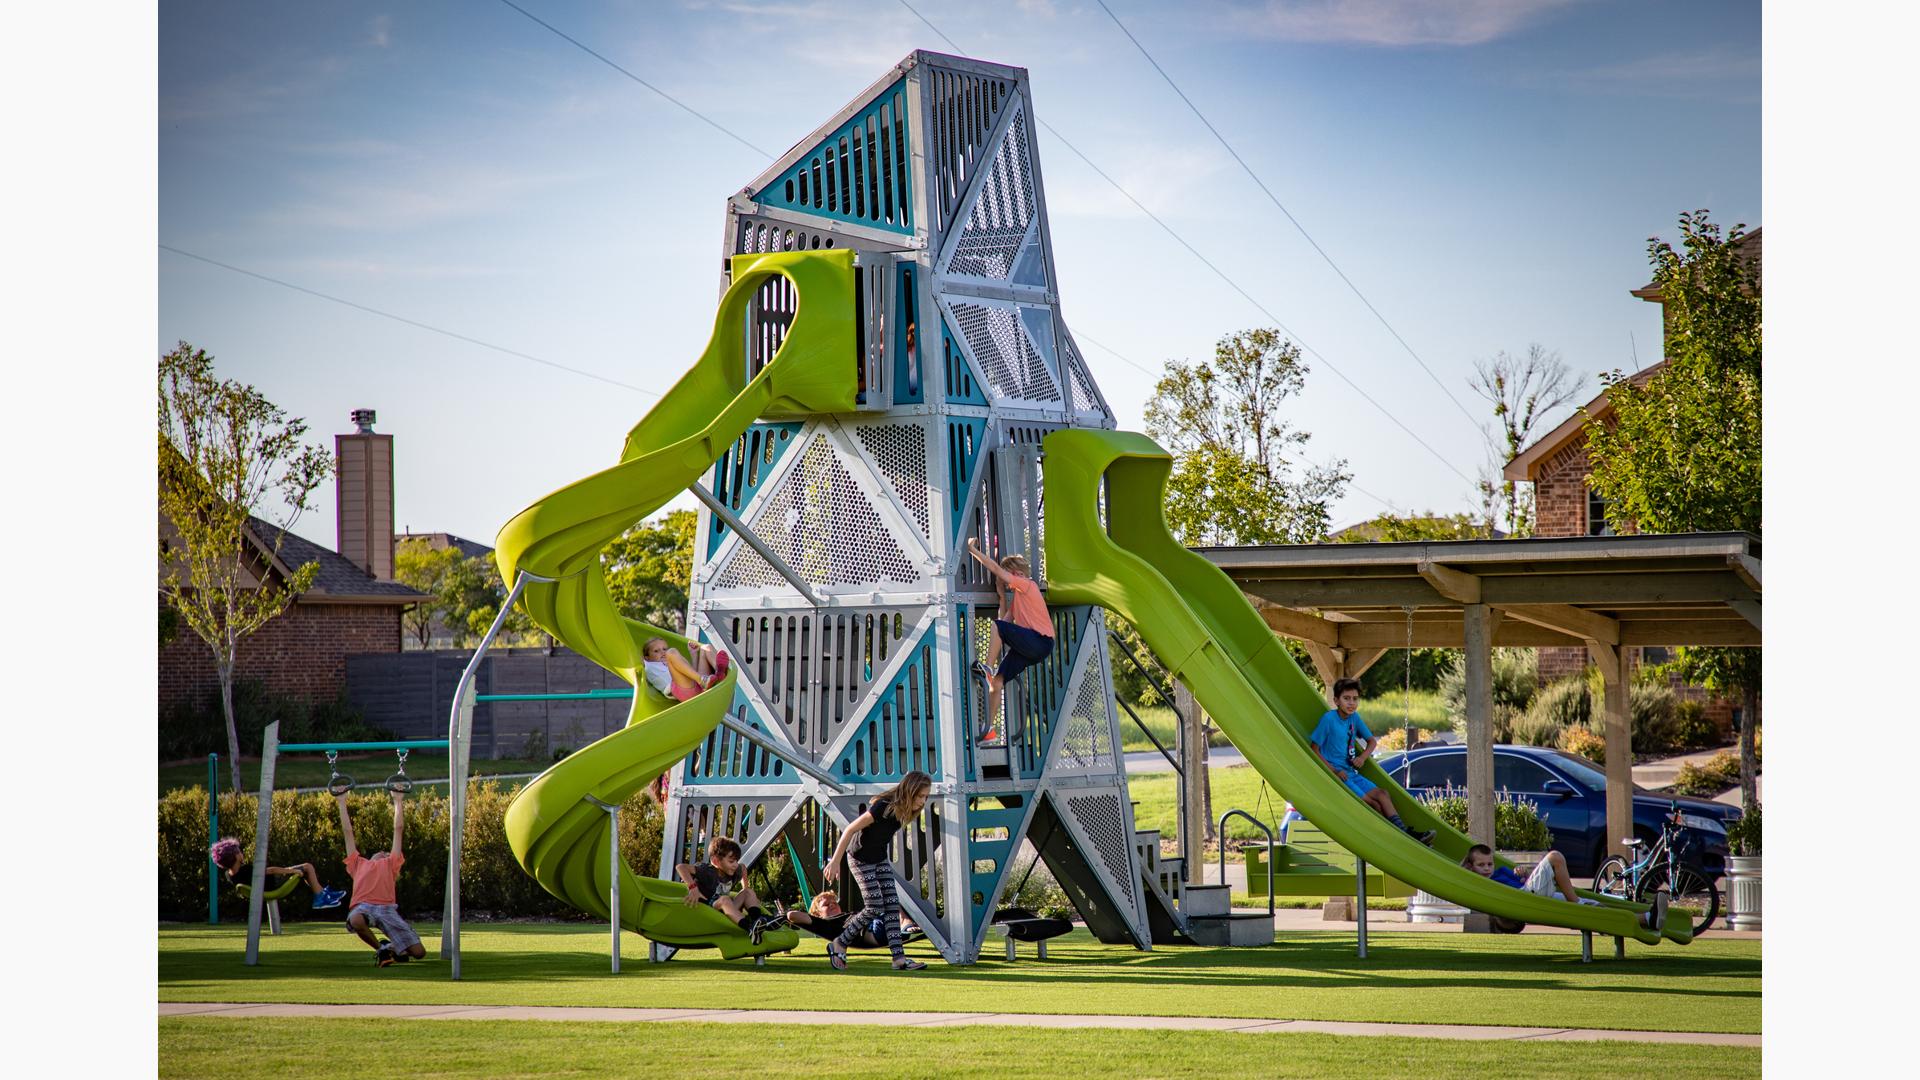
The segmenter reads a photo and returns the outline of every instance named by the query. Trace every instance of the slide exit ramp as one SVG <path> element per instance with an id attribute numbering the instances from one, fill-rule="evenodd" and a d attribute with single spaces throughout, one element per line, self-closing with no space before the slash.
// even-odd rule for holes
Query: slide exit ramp
<path id="1" fill-rule="evenodd" d="M 521 790 L 505 813 L 506 838 L 519 864 L 549 893 L 578 908 L 608 919 L 612 860 L 602 804 L 619 805 L 692 751 L 721 721 L 734 696 L 737 668 L 714 687 L 684 703 L 669 700 L 644 684 L 642 647 L 656 635 L 684 650 L 688 640 L 673 631 L 623 617 L 607 591 L 600 555 L 605 546 L 689 487 L 760 418 L 852 411 L 855 407 L 855 270 L 850 249 L 735 256 L 732 283 L 721 302 L 710 342 L 702 356 L 629 433 L 618 464 L 554 492 L 516 515 L 497 536 L 496 559 L 505 582 L 523 572 L 549 581 L 528 584 L 522 600 L 533 621 L 568 646 L 636 687 L 628 725 L 560 761 Z M 681 948 L 716 948 L 727 958 L 790 950 L 798 943 L 794 930 L 769 931 L 758 947 L 724 915 L 704 905 L 687 907 L 681 883 L 637 876 L 620 861 L 620 923 L 656 942 Z M 793 320 L 774 358 L 749 378 L 747 322 L 756 291 L 777 275 L 790 281 L 798 298 Z"/>
<path id="2" fill-rule="evenodd" d="M 1098 604 L 1128 620 L 1171 672 L 1183 682 L 1259 773 L 1325 833 L 1382 871 L 1454 903 L 1506 918 L 1658 943 L 1662 935 L 1640 925 L 1641 905 L 1588 893 L 1601 907 L 1542 898 L 1481 877 L 1459 865 L 1471 841 L 1439 820 L 1371 761 L 1363 773 L 1391 796 L 1402 817 L 1415 828 L 1438 833 L 1429 850 L 1356 799 L 1321 763 L 1307 739 L 1328 704 L 1230 578 L 1206 559 L 1187 550 L 1170 533 L 1162 511 L 1172 458 L 1151 439 L 1138 433 L 1078 429 L 1053 433 L 1044 440 L 1045 557 L 1050 604 Z M 1691 939 L 1690 919 L 1671 918 L 1663 936 L 1682 944 Z"/>

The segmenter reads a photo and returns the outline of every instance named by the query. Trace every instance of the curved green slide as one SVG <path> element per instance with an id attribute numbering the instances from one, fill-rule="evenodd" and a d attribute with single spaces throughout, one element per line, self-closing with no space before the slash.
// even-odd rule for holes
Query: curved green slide
<path id="1" fill-rule="evenodd" d="M 514 581 L 521 570 L 550 581 L 528 583 L 522 601 L 534 621 L 554 637 L 637 687 L 628 726 L 566 757 L 522 789 L 504 816 L 507 840 L 517 860 L 547 891 L 575 907 L 609 918 L 610 855 L 605 815 L 591 800 L 619 805 L 693 750 L 717 726 L 734 699 L 737 667 L 717 686 L 683 703 L 670 700 L 644 684 L 642 646 L 655 635 L 685 649 L 685 637 L 620 615 L 606 588 L 600 553 L 607 544 L 689 487 L 761 417 L 852 411 L 855 406 L 855 305 L 853 253 L 845 249 L 738 256 L 705 353 L 628 434 L 619 464 L 555 491 L 515 516 L 498 534 L 496 556 L 504 581 Z M 792 930 L 768 932 L 758 947 L 726 917 L 705 905 L 688 906 L 683 884 L 638 875 L 622 864 L 620 923 L 655 941 L 682 948 L 716 948 L 727 958 L 794 949 L 798 935 Z M 777 276 L 790 280 L 798 297 L 794 319 L 774 358 L 749 380 L 747 321 L 755 291 Z"/>
<path id="2" fill-rule="evenodd" d="M 1547 899 L 1482 878 L 1459 865 L 1471 841 L 1435 818 L 1373 762 L 1364 775 L 1390 794 L 1404 819 L 1415 828 L 1437 830 L 1430 851 L 1355 798 L 1320 762 L 1307 739 L 1328 705 L 1230 578 L 1208 560 L 1189 551 L 1170 534 L 1162 510 L 1172 458 L 1149 437 L 1130 432 L 1070 430 L 1053 433 L 1044 442 L 1046 580 L 1050 604 L 1097 604 L 1126 618 L 1171 672 L 1181 679 L 1261 775 L 1334 840 L 1388 874 L 1457 904 L 1494 915 L 1657 943 L 1662 935 L 1640 925 L 1642 906 L 1588 893 L 1601 907 Z M 1663 936 L 1683 944 L 1691 939 L 1690 919 L 1668 918 Z"/>

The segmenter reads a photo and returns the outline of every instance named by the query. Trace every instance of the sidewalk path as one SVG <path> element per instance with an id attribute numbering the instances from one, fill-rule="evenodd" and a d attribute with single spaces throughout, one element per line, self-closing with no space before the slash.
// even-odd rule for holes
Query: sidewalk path
<path id="1" fill-rule="evenodd" d="M 1760 1034 L 1631 1031 L 1530 1027 L 1407 1024 L 1239 1018 L 926 1012 L 847 1012 L 728 1009 L 724 1010 L 594 1007 L 262 1004 L 227 1003 L 159 1003 L 159 1016 L 282 1017 L 345 1019 L 384 1018 L 434 1020 L 523 1020 L 546 1021 L 779 1023 L 815 1025 L 875 1025 L 925 1027 L 980 1025 L 1041 1028 L 1096 1028 L 1209 1031 L 1252 1033 L 1302 1033 L 1481 1040 L 1548 1041 L 1632 1041 L 1759 1048 Z"/>

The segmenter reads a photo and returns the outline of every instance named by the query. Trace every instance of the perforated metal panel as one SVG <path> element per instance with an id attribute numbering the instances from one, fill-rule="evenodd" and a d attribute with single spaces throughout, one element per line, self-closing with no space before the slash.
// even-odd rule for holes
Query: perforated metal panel
<path id="1" fill-rule="evenodd" d="M 1119 794 L 1109 791 L 1094 793 L 1073 793 L 1055 797 L 1057 803 L 1064 803 L 1068 820 L 1098 854 L 1098 863 L 1106 878 L 1110 893 L 1128 908 L 1137 910 L 1136 869 L 1123 806 Z"/>
<path id="2" fill-rule="evenodd" d="M 902 647 L 902 638 L 915 632 L 925 609 L 880 608 L 874 609 L 710 614 L 714 630 L 794 745 L 816 762 L 822 761 Z"/>
<path id="3" fill-rule="evenodd" d="M 1091 375 L 1084 359 L 1070 335 L 1062 334 L 1059 349 L 1070 390 L 1069 396 L 1072 409 L 1077 413 L 1097 413 L 1110 420 L 1112 414 Z"/>
<path id="4" fill-rule="evenodd" d="M 929 66 L 926 83 L 932 131 L 928 149 L 931 182 L 935 187 L 934 208 L 937 228 L 945 229 L 957 204 L 963 199 L 973 172 L 986 155 L 985 144 L 1014 88 L 1011 81 Z"/>
<path id="5" fill-rule="evenodd" d="M 695 785 L 780 783 L 791 775 L 791 771 L 783 760 L 724 726 L 716 726 L 707 737 L 686 759 L 682 782 Z M 757 731 L 766 731 L 757 713 L 741 690 L 736 689 L 734 701 L 729 711 L 734 720 Z"/>
<path id="6" fill-rule="evenodd" d="M 1057 406 L 1062 400 L 1059 387 L 1047 362 L 1036 348 L 1019 318 L 1017 305 L 970 299 L 951 301 L 954 318 L 969 350 L 978 361 L 995 395 L 1001 399 Z"/>
<path id="7" fill-rule="evenodd" d="M 1105 641 L 1095 636 L 1083 650 L 1084 656 L 1068 696 L 1069 705 L 1064 717 L 1064 727 L 1052 773 L 1108 772 L 1116 768 L 1116 759 L 1113 748 L 1110 698 L 1104 665 L 1101 661 Z"/>
<path id="8" fill-rule="evenodd" d="M 866 492 L 855 481 L 828 436 L 816 433 L 808 442 L 799 461 L 764 500 L 747 524 L 803 578 L 815 585 L 913 583 L 920 576 L 898 541 L 894 539 Z M 758 553 L 741 543 L 714 578 L 713 587 L 720 590 L 787 589 L 792 587 Z"/>
<path id="9" fill-rule="evenodd" d="M 737 220 L 734 252 L 742 254 L 800 250 L 833 249 L 837 243 L 837 238 L 820 227 L 811 227 L 754 215 L 741 215 Z M 857 243 L 844 245 L 859 247 Z"/>
<path id="10" fill-rule="evenodd" d="M 748 506 L 763 482 L 770 478 L 778 459 L 794 444 L 803 424 L 789 423 L 756 423 L 716 463 L 713 473 L 712 489 L 714 496 L 737 515 Z M 728 533 L 728 527 L 716 516 L 710 516 L 706 557 L 711 559 Z"/>
<path id="11" fill-rule="evenodd" d="M 919 423 L 867 424 L 853 427 L 852 431 L 864 452 L 875 462 L 896 497 L 915 521 L 923 537 L 930 538 L 928 463 L 925 429 Z"/>
<path id="12" fill-rule="evenodd" d="M 948 402 L 954 404 L 987 406 L 989 402 L 976 383 L 972 367 L 961 349 L 947 320 L 943 317 L 941 321 L 943 360 L 946 382 L 946 393 Z"/>
<path id="13" fill-rule="evenodd" d="M 1045 584 L 1044 505 L 1040 446 L 1036 443 L 1010 443 L 994 449 L 992 465 L 994 500 L 992 519 L 996 530 L 996 545 L 992 550 L 1001 557 L 1017 554 L 1026 556 L 1032 568 L 1034 581 Z"/>
<path id="14" fill-rule="evenodd" d="M 726 836 L 748 848 L 764 828 L 777 827 L 773 819 L 785 806 L 785 799 L 769 800 L 762 798 L 734 798 L 703 796 L 689 798 L 676 796 L 669 807 L 676 812 L 669 820 L 670 826 L 677 820 L 677 827 L 670 827 L 663 845 L 662 875 L 671 878 L 671 867 L 678 862 L 697 862 L 705 859 L 708 846 L 715 837 Z"/>
<path id="15" fill-rule="evenodd" d="M 1025 114 L 1016 112 L 995 152 L 987 172 L 979 178 L 980 189 L 957 240 L 946 269 L 950 273 L 1000 280 L 1010 279 L 1036 217 L 1037 209 L 1027 145 Z"/>
<path id="16" fill-rule="evenodd" d="M 947 809 L 942 799 L 929 799 L 920 815 L 902 826 L 892 842 L 890 862 L 897 876 L 896 887 L 903 904 L 910 912 L 940 919 L 945 917 L 947 897 L 941 867 L 941 832 Z M 867 810 L 872 795 L 834 799 L 837 808 L 851 820 Z"/>

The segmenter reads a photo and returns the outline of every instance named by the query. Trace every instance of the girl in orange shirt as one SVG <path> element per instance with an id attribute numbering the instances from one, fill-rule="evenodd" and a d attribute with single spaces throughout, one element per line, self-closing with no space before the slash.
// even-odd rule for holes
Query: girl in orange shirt
<path id="1" fill-rule="evenodd" d="M 997 668 L 989 668 L 985 662 L 975 660 L 973 672 L 988 683 L 988 705 L 986 721 L 976 737 L 985 742 L 1000 717 L 1004 686 L 1032 665 L 1045 659 L 1052 651 L 1056 639 L 1047 606 L 1036 583 L 1031 578 L 1031 568 L 1025 556 L 1009 555 L 996 562 L 984 554 L 975 539 L 968 539 L 969 553 L 993 574 L 1003 617 L 994 619 L 988 655 L 997 658 Z"/>

